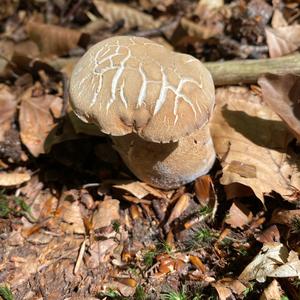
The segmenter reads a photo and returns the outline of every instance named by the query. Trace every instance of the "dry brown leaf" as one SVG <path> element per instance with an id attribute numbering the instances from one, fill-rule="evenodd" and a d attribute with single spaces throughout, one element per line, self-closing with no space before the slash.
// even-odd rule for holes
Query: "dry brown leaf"
<path id="1" fill-rule="evenodd" d="M 274 279 L 263 292 L 261 296 L 260 295 L 260 300 L 281 300 L 282 298 L 282 293 L 281 288 L 277 280 Z"/>
<path id="2" fill-rule="evenodd" d="M 101 228 L 106 227 L 111 225 L 112 221 L 121 219 L 120 218 L 119 211 L 119 201 L 117 200 L 112 199 L 108 199 L 99 203 L 99 207 L 98 208 L 95 212 L 93 216 L 93 226 L 94 230 Z"/>
<path id="3" fill-rule="evenodd" d="M 110 24 L 114 24 L 123 19 L 125 28 L 129 29 L 132 28 L 137 27 L 145 29 L 150 29 L 157 28 L 161 25 L 159 21 L 154 20 L 152 16 L 139 11 L 126 5 L 117 3 L 107 3 L 106 1 L 98 0 L 93 0 L 93 2 L 99 12 L 106 20 L 110 22 Z"/>
<path id="4" fill-rule="evenodd" d="M 255 257 L 251 263 L 247 266 L 239 277 L 240 280 L 247 281 L 253 280 L 255 279 L 259 282 L 264 282 L 266 279 L 266 277 L 277 277 L 281 278 L 288 277 L 300 277 L 300 261 L 296 252 L 292 251 L 288 254 L 288 249 L 283 244 L 279 243 L 267 243 L 263 245 L 263 246 L 259 254 Z"/>
<path id="5" fill-rule="evenodd" d="M 30 37 L 39 47 L 41 51 L 41 54 L 46 55 L 52 54 L 55 55 L 62 55 L 67 54 L 71 49 L 76 47 L 79 41 L 82 34 L 81 32 L 72 29 L 66 28 L 59 26 L 48 24 L 39 23 L 34 21 L 29 21 L 27 24 L 27 30 Z"/>
<path id="6" fill-rule="evenodd" d="M 83 219 L 78 201 L 71 202 L 67 201 L 63 201 L 58 210 L 59 211 L 59 215 L 66 224 L 65 228 L 62 228 L 66 230 L 64 231 L 80 234 L 85 234 L 85 228 L 84 224 Z"/>
<path id="7" fill-rule="evenodd" d="M 263 76 L 258 79 L 258 83 L 262 89 L 263 99 L 281 118 L 285 122 L 296 137 L 300 140 L 300 105 L 299 101 L 300 89 L 300 76 L 290 74 L 282 76 L 270 74 L 266 74 L 268 75 Z"/>
<path id="8" fill-rule="evenodd" d="M 32 155 L 37 156 L 42 153 L 45 153 L 44 146 L 44 142 L 47 136 L 51 130 L 54 126 L 54 119 L 52 115 L 51 109 L 51 105 L 56 101 L 62 102 L 61 98 L 51 95 L 39 95 L 35 96 L 35 92 L 41 88 L 37 85 L 27 89 L 21 97 L 21 104 L 19 117 L 20 127 L 20 134 L 22 142 L 24 143 L 31 153 Z"/>
<path id="9" fill-rule="evenodd" d="M 166 11 L 168 7 L 174 4 L 175 0 L 139 0 L 140 5 L 145 9 L 148 10 L 155 8 L 158 10 L 162 11 Z"/>
<path id="10" fill-rule="evenodd" d="M 233 295 L 230 289 L 222 284 L 223 283 L 217 282 L 216 283 L 212 283 L 212 286 L 216 289 L 220 300 L 225 300 L 234 298 L 233 297 Z"/>
<path id="11" fill-rule="evenodd" d="M 227 289 L 228 289 L 232 292 L 237 295 L 241 295 L 246 289 L 246 286 L 242 284 L 239 280 L 230 278 L 224 278 L 222 279 L 217 281 L 213 286 L 218 290 L 217 286 L 219 287 L 220 291 L 224 291 L 226 294 Z M 219 296 L 221 297 L 220 293 Z"/>
<path id="12" fill-rule="evenodd" d="M 225 185 L 237 182 L 245 185 L 251 187 L 257 197 L 262 201 L 265 194 L 269 194 L 273 191 L 278 192 L 285 200 L 294 201 L 297 199 L 297 193 L 300 189 L 299 157 L 295 153 L 288 154 L 288 144 L 290 140 L 290 134 L 285 125 L 277 115 L 265 105 L 260 97 L 251 93 L 247 88 L 239 87 L 219 88 L 216 93 L 216 106 L 211 124 L 211 130 L 217 154 L 221 162 L 223 170 L 223 175 L 220 182 Z"/>
<path id="13" fill-rule="evenodd" d="M 238 227 L 241 228 L 251 222 L 253 215 L 244 205 L 237 201 L 234 201 L 230 208 L 228 216 L 226 218 L 225 222 L 231 226 L 231 227 L 236 228 Z"/>
<path id="14" fill-rule="evenodd" d="M 106 289 L 118 290 L 121 294 L 122 296 L 127 297 L 133 296 L 135 292 L 135 288 L 117 281 L 113 281 L 104 285 Z"/>
<path id="15" fill-rule="evenodd" d="M 29 173 L 25 171 L 13 171 L 15 172 L 8 173 L 4 172 L 0 172 L 0 186 L 5 187 L 7 187 L 21 184 L 30 180 L 31 177 Z"/>
<path id="16" fill-rule="evenodd" d="M 210 196 L 210 192 L 213 187 L 213 183 L 211 178 L 209 175 L 205 175 L 200 177 L 195 180 L 194 189 L 195 187 L 195 193 L 198 200 L 202 206 L 206 206 L 209 204 Z"/>
<path id="17" fill-rule="evenodd" d="M 288 22 L 285 19 L 282 13 L 279 9 L 275 9 L 273 15 L 271 24 L 272 26 L 272 28 L 276 28 L 288 26 Z"/>
<path id="18" fill-rule="evenodd" d="M 161 191 L 150 186 L 145 183 L 137 181 L 128 183 L 125 184 L 113 185 L 114 188 L 121 189 L 126 191 L 130 193 L 134 196 L 139 199 L 142 199 L 148 195 L 152 195 L 158 198 L 166 198 L 166 195 Z"/>
<path id="19" fill-rule="evenodd" d="M 89 250 L 89 252 L 91 256 L 88 260 L 88 265 L 90 268 L 94 268 L 99 267 L 99 264 L 102 264 L 108 261 L 113 253 L 114 249 L 119 245 L 117 242 L 112 239 L 108 239 L 104 240 L 101 240 L 94 243 L 92 245 Z"/>
<path id="20" fill-rule="evenodd" d="M 180 20 L 180 24 L 184 30 L 185 31 L 187 32 L 188 36 L 197 38 L 198 39 L 208 39 L 221 33 L 223 29 L 222 27 L 218 26 L 207 26 L 199 24 L 196 23 L 184 17 Z"/>
<path id="21" fill-rule="evenodd" d="M 269 50 L 269 54 L 271 58 L 278 57 L 291 53 L 295 51 L 299 48 L 300 44 L 300 25 L 293 25 L 289 26 L 281 27 L 275 29 L 269 28 L 265 28 L 266 34 L 267 43 Z"/>
<path id="22" fill-rule="evenodd" d="M 0 10 L 0 20 L 2 20 L 12 15 L 16 12 L 16 8 L 17 9 L 19 4 L 19 0 L 3 0 L 1 1 Z"/>
<path id="23" fill-rule="evenodd" d="M 291 226 L 295 220 L 296 219 L 300 219 L 300 209 L 295 209 L 297 210 L 276 210 L 272 215 L 272 219 L 271 217 L 270 223 L 284 224 L 285 225 Z"/>
<path id="24" fill-rule="evenodd" d="M 272 225 L 262 232 L 257 239 L 258 241 L 262 243 L 266 243 L 279 242 L 280 240 L 280 234 L 278 229 L 276 225 Z"/>
<path id="25" fill-rule="evenodd" d="M 168 220 L 165 225 L 165 226 L 166 231 L 170 231 L 168 229 L 170 224 L 184 212 L 189 205 L 190 201 L 190 195 L 188 194 L 183 194 L 177 201 L 170 215 Z"/>
<path id="26" fill-rule="evenodd" d="M 198 4 L 198 6 L 206 6 L 208 10 L 217 9 L 221 7 L 224 6 L 224 0 L 200 0 Z"/>
<path id="27" fill-rule="evenodd" d="M 285 264 L 280 266 L 273 271 L 269 276 L 272 277 L 282 278 L 291 277 L 298 277 L 300 280 L 300 261 L 298 255 L 298 253 L 294 251 L 290 251 L 287 261 Z"/>
<path id="28" fill-rule="evenodd" d="M 16 98 L 9 87 L 10 86 L 8 86 L 4 84 L 0 84 L 0 141 L 3 141 L 5 132 L 11 128 L 11 124 L 13 120 L 15 112 L 16 112 Z"/>
<path id="29" fill-rule="evenodd" d="M 226 185 L 224 188 L 226 195 L 227 200 L 229 200 L 239 198 L 248 197 L 253 196 L 253 192 L 252 189 L 247 186 L 243 185 L 239 183 L 231 183 L 233 184 Z"/>

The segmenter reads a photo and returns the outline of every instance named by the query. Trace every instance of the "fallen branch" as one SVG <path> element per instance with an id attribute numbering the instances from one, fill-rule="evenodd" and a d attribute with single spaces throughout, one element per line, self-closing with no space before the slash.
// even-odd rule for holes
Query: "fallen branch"
<path id="1" fill-rule="evenodd" d="M 256 83 L 258 78 L 262 75 L 267 73 L 278 74 L 276 75 L 295 74 L 300 75 L 300 53 L 296 53 L 291 55 L 277 58 L 258 59 L 248 60 L 237 60 L 221 62 L 209 62 L 204 64 L 209 70 L 213 77 L 215 85 L 219 86 L 224 85 L 234 85 L 244 83 Z"/>

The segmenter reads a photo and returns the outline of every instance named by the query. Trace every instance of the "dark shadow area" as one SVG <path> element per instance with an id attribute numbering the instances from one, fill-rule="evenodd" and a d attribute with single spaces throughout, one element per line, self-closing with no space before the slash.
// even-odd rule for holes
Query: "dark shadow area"
<path id="1" fill-rule="evenodd" d="M 295 117 L 300 121 L 300 105 L 299 101 L 300 89 L 300 77 L 296 79 L 294 79 L 295 81 L 293 85 L 290 90 L 288 96 L 290 100 L 291 98 L 293 111 Z"/>
<path id="2" fill-rule="evenodd" d="M 228 109 L 226 104 L 222 109 L 222 114 L 226 120 L 229 125 L 248 139 L 252 142 L 259 146 L 278 151 L 278 152 L 285 153 L 288 142 L 288 137 L 286 134 L 286 126 L 283 122 L 279 121 L 266 120 L 256 117 L 251 116 L 242 111 L 233 111 Z M 279 144 L 282 147 L 278 147 Z"/>

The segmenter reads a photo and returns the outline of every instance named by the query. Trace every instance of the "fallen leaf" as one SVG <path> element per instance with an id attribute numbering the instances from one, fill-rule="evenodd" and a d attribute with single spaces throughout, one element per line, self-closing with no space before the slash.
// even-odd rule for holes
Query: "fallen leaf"
<path id="1" fill-rule="evenodd" d="M 71 202 L 67 201 L 63 201 L 63 202 L 58 209 L 59 213 L 59 215 L 66 224 L 68 226 L 62 226 L 65 231 L 80 234 L 85 234 L 85 228 L 84 224 L 83 219 L 78 201 Z"/>
<path id="2" fill-rule="evenodd" d="M 270 223 L 274 223 L 286 225 L 291 226 L 295 220 L 296 219 L 300 219 L 300 209 L 295 209 L 297 210 L 277 210 L 273 212 L 272 217 L 270 221 Z"/>
<path id="3" fill-rule="evenodd" d="M 166 195 L 161 191 L 150 186 L 145 183 L 137 181 L 128 183 L 125 184 L 113 185 L 114 188 L 121 189 L 126 191 L 130 193 L 134 196 L 139 199 L 143 199 L 145 197 L 149 194 L 158 198 L 166 198 Z"/>
<path id="4" fill-rule="evenodd" d="M 276 28 L 288 26 L 288 22 L 285 19 L 282 12 L 279 9 L 275 9 L 273 15 L 271 23 L 272 24 L 272 28 Z"/>
<path id="5" fill-rule="evenodd" d="M 5 187 L 13 186 L 21 184 L 30 180 L 31 176 L 28 172 L 24 171 L 13 171 L 15 172 L 8 173 L 4 172 L 0 172 L 0 186 Z"/>
<path id="6" fill-rule="evenodd" d="M 204 39 L 208 39 L 213 37 L 221 33 L 224 27 L 220 26 L 207 26 L 200 24 L 194 22 L 184 17 L 183 17 L 180 22 L 182 29 L 186 32 L 188 36 L 193 37 L 194 37 L 201 40 Z"/>
<path id="7" fill-rule="evenodd" d="M 124 21 L 124 28 L 130 29 L 135 27 L 139 27 L 141 29 L 150 29 L 157 28 L 161 25 L 159 21 L 154 20 L 152 16 L 139 11 L 126 5 L 117 3 L 107 3 L 107 1 L 97 0 L 93 0 L 93 2 L 99 12 L 106 20 L 110 22 L 110 24 L 115 24 L 119 21 Z"/>
<path id="8" fill-rule="evenodd" d="M 17 9 L 19 4 L 19 0 L 13 0 L 15 1 L 7 0 L 3 0 L 1 1 L 0 12 L 0 19 L 1 21 L 6 18 L 12 15 L 16 12 Z"/>
<path id="9" fill-rule="evenodd" d="M 266 277 L 277 277 L 281 278 L 286 277 L 300 277 L 300 263 L 297 252 L 291 251 L 289 254 L 287 248 L 283 244 L 279 243 L 265 243 L 259 253 L 249 265 L 247 266 L 239 277 L 240 280 L 245 281 L 256 280 L 259 282 L 265 282 Z"/>
<path id="10" fill-rule="evenodd" d="M 282 291 L 280 286 L 277 280 L 273 280 L 268 286 L 269 287 L 265 288 L 259 300 L 282 300 Z"/>
<path id="11" fill-rule="evenodd" d="M 214 283 L 220 287 L 223 287 L 229 289 L 230 289 L 230 291 L 237 295 L 241 295 L 246 289 L 246 286 L 239 281 L 239 280 L 231 278 L 221 278 L 223 279 L 216 281 L 218 282 Z M 217 287 L 215 286 L 214 286 L 215 288 Z"/>
<path id="12" fill-rule="evenodd" d="M 167 231 L 169 231 L 169 225 L 185 211 L 189 205 L 190 201 L 190 195 L 188 194 L 183 194 L 177 201 L 165 225 L 166 232 Z"/>
<path id="13" fill-rule="evenodd" d="M 198 268 L 201 272 L 205 273 L 206 272 L 206 268 L 202 261 L 201 261 L 199 257 L 190 255 L 189 258 L 191 263 Z"/>
<path id="14" fill-rule="evenodd" d="M 247 186 L 244 185 L 239 183 L 231 183 L 233 184 L 226 185 L 224 188 L 226 195 L 227 200 L 235 199 L 237 198 L 250 197 L 254 195 L 252 189 Z"/>
<path id="15" fill-rule="evenodd" d="M 105 284 L 105 288 L 115 290 L 115 289 L 119 291 L 120 292 L 122 296 L 127 297 L 133 296 L 135 292 L 135 287 L 132 287 L 117 281 L 113 281 L 109 283 L 107 283 Z"/>
<path id="16" fill-rule="evenodd" d="M 300 140 L 300 105 L 299 101 L 300 89 L 300 76 L 290 74 L 282 76 L 269 74 L 263 76 L 258 79 L 258 83 L 262 89 L 263 100 L 271 107 L 274 112 L 276 112 L 287 125 L 297 138 Z"/>
<path id="17" fill-rule="evenodd" d="M 238 228 L 243 228 L 243 227 L 251 222 L 253 215 L 244 205 L 237 201 L 234 201 L 229 210 L 229 212 L 226 218 L 225 222 L 231 226 L 231 227 L 235 228 L 240 227 Z"/>
<path id="18" fill-rule="evenodd" d="M 213 183 L 211 178 L 209 175 L 205 175 L 200 177 L 195 180 L 195 184 L 194 185 L 196 196 L 198 200 L 202 206 L 206 206 L 209 204 L 210 196 L 211 189 L 213 189 Z"/>
<path id="19" fill-rule="evenodd" d="M 210 10 L 219 8 L 223 6 L 224 6 L 224 0 L 200 0 L 198 4 L 198 6 L 206 6 L 209 10 L 210 8 Z"/>
<path id="20" fill-rule="evenodd" d="M 300 44 L 300 25 L 292 25 L 290 26 L 281 27 L 273 29 L 268 27 L 265 29 L 266 33 L 267 44 L 269 49 L 269 54 L 271 58 L 283 56 L 287 54 L 291 53 L 295 51 L 299 48 Z"/>
<path id="21" fill-rule="evenodd" d="M 31 153 L 32 155 L 37 156 L 40 154 L 45 153 L 44 147 L 44 143 L 47 136 L 55 124 L 54 119 L 51 112 L 51 107 L 54 101 L 62 101 L 62 99 L 58 97 L 51 95 L 44 95 L 44 94 L 35 96 L 35 91 L 40 89 L 40 86 L 36 84 L 36 85 L 26 90 L 21 97 L 21 104 L 19 117 L 20 127 L 20 134 L 22 142 L 24 143 Z"/>
<path id="22" fill-rule="evenodd" d="M 3 141 L 5 132 L 10 129 L 14 116 L 16 109 L 17 104 L 15 95 L 13 94 L 11 90 L 8 86 L 4 84 L 0 84 L 0 141 Z"/>
<path id="23" fill-rule="evenodd" d="M 227 287 L 222 284 L 223 283 L 217 282 L 216 283 L 212 283 L 212 286 L 216 289 L 220 300 L 223 300 L 232 299 L 233 297 L 231 290 Z"/>
<path id="24" fill-rule="evenodd" d="M 269 108 L 265 105 L 260 97 L 251 93 L 247 88 L 239 87 L 231 87 L 217 89 L 216 96 L 216 106 L 211 123 L 211 131 L 216 151 L 221 163 L 223 174 L 220 182 L 225 185 L 237 182 L 250 187 L 258 198 L 262 201 L 265 194 L 269 194 L 273 191 L 277 192 L 285 199 L 291 201 L 295 201 L 300 187 L 299 156 L 288 151 L 288 144 L 291 139 L 290 134 L 285 125 L 277 115 Z"/>
<path id="25" fill-rule="evenodd" d="M 118 243 L 112 239 L 107 239 L 105 240 L 101 240 L 93 243 L 91 247 L 89 249 L 90 256 L 88 260 L 88 267 L 91 268 L 95 268 L 99 267 L 99 264 L 102 264 L 108 261 L 113 253 L 114 249 L 118 246 Z"/>
<path id="26" fill-rule="evenodd" d="M 110 226 L 114 220 L 118 220 L 120 219 L 119 210 L 119 201 L 114 199 L 108 199 L 99 203 L 99 207 L 98 208 L 95 212 L 93 216 L 93 226 L 94 230 L 105 227 Z"/>
<path id="27" fill-rule="evenodd" d="M 272 277 L 284 278 L 287 277 L 296 277 L 300 278 L 300 261 L 298 255 L 298 253 L 294 251 L 290 251 L 287 261 L 284 265 L 280 266 L 273 271 L 269 276 Z"/>
<path id="28" fill-rule="evenodd" d="M 58 55 L 68 54 L 71 49 L 76 47 L 82 34 L 82 32 L 71 29 L 63 27 L 50 24 L 45 24 L 32 21 L 27 22 L 27 30 L 30 37 L 37 44 L 41 50 L 41 54 L 46 55 L 52 54 L 60 56 Z"/>
<path id="29" fill-rule="evenodd" d="M 264 243 L 280 242 L 280 234 L 278 229 L 276 225 L 273 225 L 269 227 L 260 234 L 257 239 L 259 242 Z"/>

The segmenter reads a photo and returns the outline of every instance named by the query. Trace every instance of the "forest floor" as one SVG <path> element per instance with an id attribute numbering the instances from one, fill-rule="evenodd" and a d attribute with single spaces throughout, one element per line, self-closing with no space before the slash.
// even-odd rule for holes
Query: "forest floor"
<path id="1" fill-rule="evenodd" d="M 190 54 L 204 62 L 282 57 L 297 51 L 300 46 L 300 1 L 288 1 L 158 0 L 107 1 L 95 0 L 28 0 L 2 0 L 0 8 L 0 295 L 4 300 L 21 299 L 135 299 L 200 300 L 227 299 L 300 300 L 300 149 L 296 139 L 300 137 L 299 113 L 300 77 L 293 74 L 261 76 L 256 83 L 221 86 L 216 89 L 216 106 L 210 125 L 218 159 L 209 174 L 175 190 L 159 190 L 137 180 L 125 166 L 113 148 L 110 139 L 91 126 L 81 123 L 74 117 L 68 104 L 68 83 L 74 64 L 92 44 L 114 35 L 130 35 L 146 37 L 176 51 Z"/>

